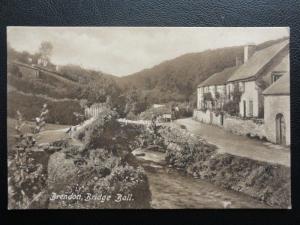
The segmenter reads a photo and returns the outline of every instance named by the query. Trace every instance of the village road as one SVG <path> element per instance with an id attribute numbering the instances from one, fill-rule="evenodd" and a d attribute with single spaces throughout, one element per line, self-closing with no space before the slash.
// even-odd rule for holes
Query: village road
<path id="1" fill-rule="evenodd" d="M 236 155 L 262 161 L 281 164 L 290 167 L 290 149 L 286 147 L 279 146 L 271 143 L 249 138 L 244 136 L 233 134 L 218 127 L 202 123 L 196 121 L 191 118 L 186 118 L 174 121 L 173 125 L 183 125 L 193 134 L 202 136 L 208 142 L 217 146 L 220 153 L 225 152 L 234 155 Z"/>

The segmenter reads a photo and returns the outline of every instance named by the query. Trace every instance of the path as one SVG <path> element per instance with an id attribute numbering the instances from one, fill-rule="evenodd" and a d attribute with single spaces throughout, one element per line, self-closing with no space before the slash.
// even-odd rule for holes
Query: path
<path id="1" fill-rule="evenodd" d="M 47 130 L 40 132 L 39 136 L 37 140 L 40 143 L 48 143 L 59 140 L 67 138 L 72 145 L 82 145 L 82 143 L 73 136 L 74 132 L 79 131 L 92 123 L 95 119 L 95 117 L 93 117 L 85 121 L 81 124 L 74 126 L 68 126 L 60 129 L 52 130 Z M 72 128 L 71 135 L 66 132 L 71 128 Z"/>
<path id="2" fill-rule="evenodd" d="M 187 118 L 183 119 L 175 120 L 175 124 L 185 125 L 188 130 L 197 135 L 200 135 L 210 143 L 216 145 L 218 148 L 219 152 L 225 152 L 231 154 L 249 158 L 262 161 L 281 164 L 290 167 L 290 152 L 289 148 L 276 145 L 271 143 L 249 138 L 244 136 L 235 135 L 218 127 L 202 123 L 196 121 L 191 118 Z"/>

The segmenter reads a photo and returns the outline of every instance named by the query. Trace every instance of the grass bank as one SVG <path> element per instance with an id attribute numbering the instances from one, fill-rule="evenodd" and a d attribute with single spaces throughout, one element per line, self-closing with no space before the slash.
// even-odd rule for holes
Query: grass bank
<path id="1" fill-rule="evenodd" d="M 217 153 L 215 146 L 208 143 L 200 137 L 189 133 L 186 129 L 163 127 L 159 130 L 159 134 L 163 141 L 164 148 L 166 149 L 166 159 L 167 163 L 178 169 L 182 170 L 196 178 L 203 179 L 225 188 L 237 191 L 246 194 L 262 201 L 271 206 L 282 208 L 287 208 L 291 206 L 291 194 L 290 169 L 282 165 L 269 163 L 232 155 L 226 153 L 224 154 Z"/>

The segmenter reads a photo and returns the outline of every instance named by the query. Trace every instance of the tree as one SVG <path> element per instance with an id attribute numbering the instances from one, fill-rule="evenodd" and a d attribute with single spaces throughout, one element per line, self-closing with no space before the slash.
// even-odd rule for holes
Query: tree
<path id="1" fill-rule="evenodd" d="M 47 41 L 43 41 L 40 46 L 39 48 L 39 52 L 44 59 L 49 59 L 52 53 L 53 49 L 53 44 L 52 46 L 51 42 Z"/>

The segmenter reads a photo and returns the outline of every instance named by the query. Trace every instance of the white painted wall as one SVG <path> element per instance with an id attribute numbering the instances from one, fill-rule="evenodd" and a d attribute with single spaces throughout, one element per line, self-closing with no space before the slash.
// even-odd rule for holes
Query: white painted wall
<path id="1" fill-rule="evenodd" d="M 233 83 L 229 82 L 231 83 L 227 83 L 226 86 L 226 93 L 228 101 L 229 99 L 232 100 L 232 95 L 231 95 L 233 92 L 234 87 Z M 229 97 L 230 94 L 230 99 Z"/>
<path id="2" fill-rule="evenodd" d="M 276 143 L 276 115 L 280 113 L 283 114 L 285 123 L 286 131 L 286 144 L 290 146 L 290 96 L 288 95 L 266 95 L 268 96 L 264 96 L 264 113 L 265 127 L 265 131 L 267 139 L 271 142 Z"/>
<path id="3" fill-rule="evenodd" d="M 197 109 L 201 109 L 201 107 L 203 96 L 203 90 L 204 92 L 203 87 L 198 87 L 197 92 Z"/>
<path id="4" fill-rule="evenodd" d="M 239 105 L 240 111 L 240 115 L 243 116 L 244 114 L 244 102 L 242 101 L 246 101 L 246 116 L 248 117 L 252 116 L 250 114 L 250 101 L 254 102 L 253 103 L 253 117 L 258 117 L 259 113 L 259 96 L 257 86 L 255 82 L 256 81 L 247 81 L 249 82 L 245 82 L 245 89 L 242 95 L 241 96 L 240 104 Z"/>
<path id="5" fill-rule="evenodd" d="M 222 126 L 221 123 L 221 115 L 217 115 L 213 112 L 209 110 L 207 110 L 204 112 L 200 110 L 194 110 L 193 115 L 193 117 L 194 119 L 203 123 L 216 125 L 218 126 Z"/>
<path id="6" fill-rule="evenodd" d="M 224 85 L 216 85 L 218 86 L 212 85 L 214 86 L 202 87 L 198 87 L 197 92 L 197 109 L 201 109 L 202 102 L 203 98 L 203 94 L 209 92 L 210 92 L 213 98 L 215 98 L 215 91 L 217 90 L 224 99 L 226 96 L 226 86 Z"/>

